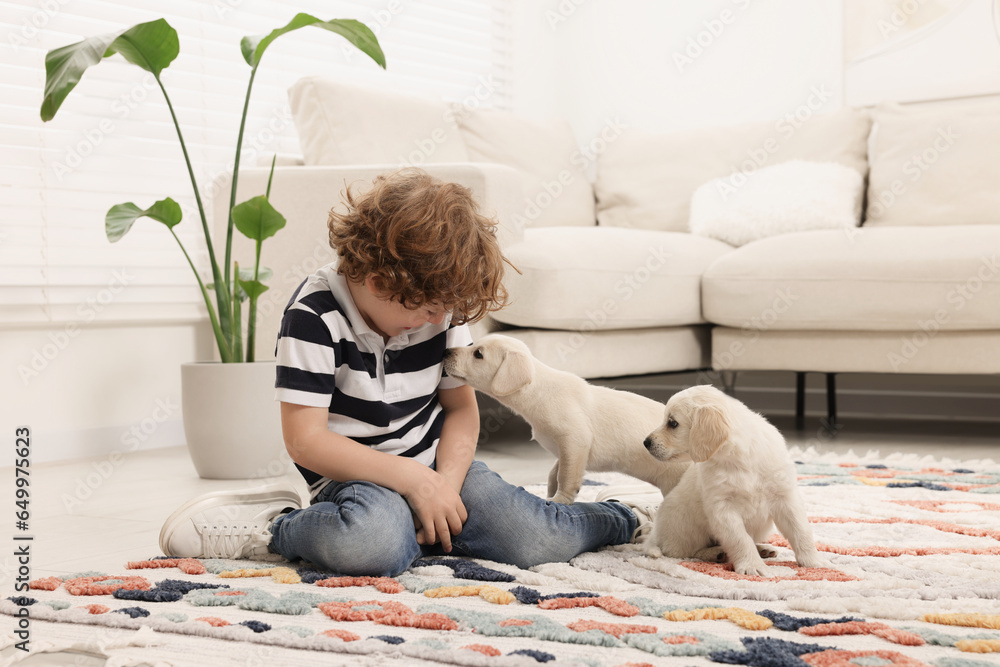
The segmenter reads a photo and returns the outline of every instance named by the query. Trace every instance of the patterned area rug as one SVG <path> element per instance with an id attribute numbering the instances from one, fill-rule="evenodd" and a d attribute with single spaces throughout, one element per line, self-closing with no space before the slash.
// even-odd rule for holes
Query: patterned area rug
<path id="1" fill-rule="evenodd" d="M 299 563 L 160 559 L 124 564 L 120 571 L 35 580 L 29 598 L 33 646 L 54 648 L 71 645 L 114 656 L 114 664 L 215 665 L 349 664 L 556 665 L 705 665 L 881 667 L 885 665 L 975 667 L 1000 664 L 1000 467 L 991 461 L 960 463 L 904 457 L 836 457 L 793 451 L 818 546 L 834 566 L 831 570 L 799 568 L 782 537 L 775 535 L 777 578 L 736 575 L 729 566 L 665 558 L 649 559 L 633 545 L 584 554 L 569 563 L 551 563 L 527 570 L 492 562 L 453 558 L 424 559 L 398 578 L 339 578 Z M 618 475 L 590 475 L 580 499 L 592 498 L 603 484 L 630 481 Z M 17 599 L 0 600 L 0 613 L 18 614 Z"/>

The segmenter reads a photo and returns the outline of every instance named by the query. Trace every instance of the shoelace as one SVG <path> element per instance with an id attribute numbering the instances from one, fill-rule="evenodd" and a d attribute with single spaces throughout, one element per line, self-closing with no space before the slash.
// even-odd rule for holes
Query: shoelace
<path id="1" fill-rule="evenodd" d="M 255 547 L 266 545 L 269 537 L 269 533 L 257 523 L 246 524 L 214 525 L 205 527 L 202 532 L 203 553 L 210 558 L 229 558 L 234 559 L 251 553 Z"/>
<path id="2" fill-rule="evenodd" d="M 659 505 L 636 505 L 631 507 L 633 513 L 637 519 L 637 525 L 632 535 L 631 541 L 634 543 L 640 541 L 646 537 L 652 530 Z"/>

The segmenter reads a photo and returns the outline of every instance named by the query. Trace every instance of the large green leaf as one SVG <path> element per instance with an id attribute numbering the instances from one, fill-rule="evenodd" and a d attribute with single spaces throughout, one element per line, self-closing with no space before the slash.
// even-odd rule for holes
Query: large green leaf
<path id="1" fill-rule="evenodd" d="M 253 269 L 239 269 L 235 291 L 236 295 L 240 301 L 245 301 L 249 295 L 243 288 L 244 283 L 248 283 L 259 284 L 260 289 L 252 288 L 252 290 L 257 291 L 257 296 L 270 288 L 262 283 L 268 280 L 273 276 L 273 271 L 266 267 L 260 267 L 257 281 L 254 280 L 254 273 Z"/>
<path id="2" fill-rule="evenodd" d="M 120 54 L 128 61 L 158 76 L 179 54 L 179 40 L 176 32 L 163 18 L 154 21 L 136 25 L 126 30 L 112 43 L 104 57 L 108 57 L 116 52 Z"/>
<path id="3" fill-rule="evenodd" d="M 255 299 L 268 290 L 268 286 L 259 281 L 238 279 L 238 284 L 241 289 L 242 294 L 239 295 L 241 301 L 248 297 Z"/>
<path id="4" fill-rule="evenodd" d="M 131 202 L 116 205 L 111 208 L 106 215 L 106 234 L 109 241 L 113 243 L 121 239 L 130 229 L 136 220 L 141 217 L 148 217 L 163 223 L 170 229 L 180 222 L 182 218 L 182 210 L 178 203 L 171 198 L 167 198 L 156 202 L 147 209 L 141 209 Z"/>
<path id="5" fill-rule="evenodd" d="M 80 42 L 49 51 L 46 56 L 46 82 L 41 110 L 42 121 L 48 121 L 53 118 L 67 95 L 76 86 L 85 70 L 100 61 L 112 43 L 122 32 L 92 37 Z"/>
<path id="6" fill-rule="evenodd" d="M 385 69 L 386 64 L 384 55 L 373 32 L 363 23 L 350 19 L 336 19 L 324 21 L 305 13 L 298 13 L 288 24 L 265 35 L 246 36 L 241 41 L 241 50 L 244 58 L 251 67 L 257 67 L 264 52 L 273 41 L 282 35 L 300 28 L 312 25 L 339 34 Z"/>
<path id="7" fill-rule="evenodd" d="M 79 82 L 86 69 L 98 63 L 104 58 L 120 53 L 126 60 L 158 76 L 179 54 L 179 43 L 176 31 L 163 19 L 135 25 L 122 31 L 94 37 L 50 51 L 46 56 L 46 82 L 40 116 L 44 122 L 52 119 L 69 93 Z"/>
<path id="8" fill-rule="evenodd" d="M 273 275 L 273 270 L 267 267 L 260 266 L 258 273 L 258 279 L 261 281 L 268 281 Z M 254 269 L 241 269 L 239 271 L 239 279 L 247 281 L 254 279 Z"/>
<path id="9" fill-rule="evenodd" d="M 260 281 L 268 281 L 273 275 L 273 270 L 266 267 L 259 267 L 259 273 L 258 277 Z M 240 268 L 238 274 L 240 280 L 250 281 L 254 279 L 254 273 L 253 269 L 244 269 Z M 206 283 L 206 289 L 214 290 L 214 283 Z M 245 300 L 245 293 L 242 295 Z"/>
<path id="10" fill-rule="evenodd" d="M 259 195 L 234 207 L 231 214 L 234 225 L 239 231 L 252 240 L 261 241 L 272 236 L 285 226 L 286 220 L 269 202 L 266 196 Z"/>

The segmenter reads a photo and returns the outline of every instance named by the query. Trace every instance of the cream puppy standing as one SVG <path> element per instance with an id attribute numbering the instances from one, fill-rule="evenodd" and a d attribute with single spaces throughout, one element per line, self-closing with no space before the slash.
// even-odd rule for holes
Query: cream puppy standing
<path id="1" fill-rule="evenodd" d="M 444 367 L 449 376 L 462 380 L 474 388 L 491 396 L 523 417 L 532 426 L 532 437 L 558 459 L 548 477 L 548 499 L 562 503 L 572 503 L 578 494 L 586 470 L 622 472 L 655 485 L 666 495 L 677 483 L 689 463 L 657 461 L 642 445 L 643 438 L 662 421 L 663 405 L 640 395 L 592 385 L 576 375 L 554 369 L 535 359 L 523 342 L 508 336 L 492 334 L 467 347 L 448 349 L 445 355 Z"/>
<path id="2" fill-rule="evenodd" d="M 739 401 L 708 385 L 690 387 L 676 394 L 668 401 L 661 426 L 649 434 L 643 443 L 653 456 L 664 461 L 694 461 L 675 489 L 666 496 L 657 515 L 645 549 L 649 555 L 732 562 L 736 573 L 768 577 L 773 574 L 760 556 L 774 556 L 772 548 L 763 544 L 775 524 L 791 545 L 799 565 L 807 567 L 828 566 L 814 547 L 813 536 L 796 483 L 796 473 L 780 432 L 764 418 Z"/>

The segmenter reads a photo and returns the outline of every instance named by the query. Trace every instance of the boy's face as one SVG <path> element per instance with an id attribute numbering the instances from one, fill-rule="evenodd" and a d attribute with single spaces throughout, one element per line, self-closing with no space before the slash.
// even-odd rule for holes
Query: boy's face
<path id="1" fill-rule="evenodd" d="M 399 335 L 409 330 L 416 329 L 427 323 L 441 324 L 448 312 L 442 304 L 434 302 L 426 303 L 415 309 L 410 309 L 378 290 L 373 277 L 370 276 L 365 282 L 364 287 L 370 297 L 357 304 L 366 320 L 373 329 L 385 336 L 391 337 Z"/>

